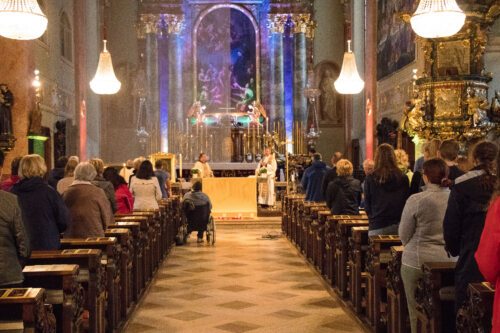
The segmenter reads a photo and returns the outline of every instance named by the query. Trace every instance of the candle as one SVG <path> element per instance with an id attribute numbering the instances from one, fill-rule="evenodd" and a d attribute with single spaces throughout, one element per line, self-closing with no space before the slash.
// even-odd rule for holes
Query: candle
<path id="1" fill-rule="evenodd" d="M 266 118 L 266 133 L 269 133 L 269 118 Z"/>
<path id="2" fill-rule="evenodd" d="M 182 154 L 179 154 L 179 178 L 182 178 Z M 175 179 L 174 180 L 175 182 Z"/>

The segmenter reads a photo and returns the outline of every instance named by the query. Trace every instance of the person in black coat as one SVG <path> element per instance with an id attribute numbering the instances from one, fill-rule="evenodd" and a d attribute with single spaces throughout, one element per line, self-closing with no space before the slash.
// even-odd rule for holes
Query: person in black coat
<path id="1" fill-rule="evenodd" d="M 451 256 L 459 256 L 455 272 L 456 310 L 460 307 L 466 299 L 467 285 L 472 282 L 479 282 L 485 280 L 478 268 L 474 255 L 479 243 L 492 193 L 496 182 L 495 169 L 495 162 L 498 157 L 498 148 L 495 143 L 484 141 L 475 146 L 472 154 L 475 167 L 464 175 L 456 179 L 451 191 L 443 224 L 443 230 L 446 249 Z"/>
<path id="2" fill-rule="evenodd" d="M 30 246 L 32 250 L 52 250 L 60 248 L 60 233 L 65 230 L 69 221 L 69 212 L 58 192 L 48 185 L 43 179 L 47 169 L 44 160 L 38 155 L 34 154 L 24 156 L 20 161 L 19 175 L 21 179 L 18 183 L 13 186 L 12 192 L 17 195 L 23 219 L 30 242 Z"/>
<path id="3" fill-rule="evenodd" d="M 324 197 L 322 187 L 324 177 L 328 170 L 326 164 L 321 159 L 321 154 L 315 153 L 313 156 L 313 161 L 312 165 L 305 170 L 301 183 L 306 195 L 305 201 L 310 201 L 319 202 L 324 201 Z"/>
<path id="4" fill-rule="evenodd" d="M 375 156 L 375 169 L 373 173 L 366 177 L 364 185 L 365 203 L 365 209 L 369 218 L 369 236 L 376 235 L 398 235 L 398 227 L 404 206 L 409 195 L 409 181 L 407 176 L 398 168 L 393 147 L 388 144 L 382 144 L 377 149 Z"/>
<path id="5" fill-rule="evenodd" d="M 329 183 L 326 193 L 326 203 L 333 215 L 358 215 L 362 192 L 360 180 L 353 178 L 353 166 L 351 162 L 345 159 L 342 159 L 336 163 L 337 176 L 333 181 Z"/>
<path id="6" fill-rule="evenodd" d="M 458 142 L 454 140 L 446 140 L 441 143 L 439 150 L 439 155 L 445 162 L 449 168 L 449 172 L 448 179 L 454 183 L 455 179 L 465 174 L 458 166 L 457 161 L 460 147 Z"/>
<path id="7" fill-rule="evenodd" d="M 61 156 L 63 157 L 58 158 L 55 164 L 55 168 L 50 171 L 48 177 L 47 181 L 50 186 L 54 189 L 57 190 L 57 184 L 65 175 L 65 167 L 69 159 L 65 156 Z"/>
<path id="8" fill-rule="evenodd" d="M 325 175 L 323 180 L 322 187 L 323 196 L 326 197 L 326 193 L 329 183 L 334 180 L 337 176 L 336 167 L 336 163 L 340 160 L 341 160 L 343 156 L 341 152 L 335 152 L 331 158 L 332 168 L 327 171 Z"/>

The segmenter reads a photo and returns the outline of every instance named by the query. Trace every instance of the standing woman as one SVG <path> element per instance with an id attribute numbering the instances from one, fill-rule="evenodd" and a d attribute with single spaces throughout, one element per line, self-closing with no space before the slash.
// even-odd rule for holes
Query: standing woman
<path id="1" fill-rule="evenodd" d="M 445 214 L 450 193 L 448 175 L 449 170 L 444 160 L 434 158 L 423 162 L 423 179 L 425 184 L 424 191 L 413 195 L 408 199 L 403 211 L 399 228 L 399 235 L 404 246 L 401 269 L 401 275 L 405 290 L 412 333 L 416 332 L 417 326 L 415 292 L 418 280 L 423 274 L 421 267 L 424 262 L 447 261 L 456 261 L 452 258 L 449 258 L 444 248 L 443 229 L 442 222 Z"/>
<path id="2" fill-rule="evenodd" d="M 66 230 L 69 220 L 69 212 L 61 197 L 57 191 L 48 185 L 43 179 L 47 171 L 46 165 L 43 159 L 39 155 L 33 154 L 24 156 L 20 161 L 19 175 L 21 179 L 18 183 L 13 186 L 12 193 L 17 195 L 22 214 L 23 219 L 30 241 L 31 250 L 50 250 L 59 249 L 60 245 L 60 233 Z"/>
<path id="3" fill-rule="evenodd" d="M 488 211 L 484 228 L 478 248 L 475 255 L 478 266 L 485 279 L 495 286 L 495 296 L 493 310 L 492 332 L 500 332 L 500 177 L 497 176 L 497 182 L 495 193 L 493 195 L 490 206 Z M 497 175 L 500 170 L 500 153 L 497 157 Z"/>
<path id="4" fill-rule="evenodd" d="M 106 180 L 112 183 L 115 190 L 115 195 L 117 207 L 117 213 L 122 214 L 127 214 L 133 211 L 133 205 L 134 199 L 130 191 L 124 178 L 120 175 L 116 169 L 112 167 L 107 167 L 104 172 L 103 175 Z"/>
<path id="5" fill-rule="evenodd" d="M 455 184 L 452 188 L 444 221 L 443 227 L 446 250 L 453 256 L 459 256 L 455 271 L 456 309 L 460 308 L 466 298 L 467 287 L 469 283 L 485 281 L 478 268 L 474 255 L 479 243 L 492 193 L 494 189 L 497 179 L 495 175 L 495 164 L 498 152 L 498 147 L 494 142 L 482 141 L 474 147 L 472 156 L 475 167 L 464 175 L 455 179 Z"/>
<path id="6" fill-rule="evenodd" d="M 364 188 L 365 198 L 365 209 L 369 218 L 369 236 L 376 235 L 397 235 L 398 231 L 398 227 L 403 209 L 409 194 L 409 182 L 408 177 L 404 175 L 397 165 L 394 150 L 392 146 L 388 144 L 381 144 L 377 149 L 375 156 L 375 168 L 372 174 L 368 175 L 365 180 Z"/>
<path id="7" fill-rule="evenodd" d="M 157 201 L 161 199 L 162 195 L 159 183 L 154 173 L 152 164 L 149 160 L 145 160 L 140 165 L 135 177 L 131 177 L 130 190 L 134 197 L 134 210 L 149 209 L 158 209 L 159 207 Z"/>

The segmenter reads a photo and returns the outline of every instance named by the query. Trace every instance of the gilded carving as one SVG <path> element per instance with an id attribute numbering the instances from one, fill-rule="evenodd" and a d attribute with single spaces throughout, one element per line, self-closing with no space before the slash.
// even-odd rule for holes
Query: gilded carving
<path id="1" fill-rule="evenodd" d="M 163 15 L 163 19 L 165 23 L 167 28 L 167 32 L 170 34 L 180 34 L 184 28 L 185 24 L 184 15 L 164 14 Z"/>
<path id="2" fill-rule="evenodd" d="M 316 22 L 311 18 L 311 14 L 306 14 L 303 13 L 299 14 L 291 14 L 290 17 L 291 20 L 294 24 L 294 33 L 303 33 L 305 34 L 307 38 L 314 38 L 314 35 L 316 26 Z"/>
<path id="3" fill-rule="evenodd" d="M 279 33 L 281 34 L 285 32 L 285 26 L 290 15 L 288 14 L 269 14 L 268 17 L 268 28 L 271 33 Z"/>
<path id="4" fill-rule="evenodd" d="M 160 15 L 158 14 L 143 14 L 141 15 L 140 16 L 139 21 L 137 25 L 137 34 L 139 39 L 143 39 L 147 36 L 145 35 L 150 33 L 157 34 L 160 20 Z"/>

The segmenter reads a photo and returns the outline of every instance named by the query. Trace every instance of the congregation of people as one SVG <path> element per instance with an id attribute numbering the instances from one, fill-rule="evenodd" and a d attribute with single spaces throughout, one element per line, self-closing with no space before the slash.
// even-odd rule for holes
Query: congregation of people
<path id="1" fill-rule="evenodd" d="M 410 169 L 408 154 L 403 150 L 394 148 L 388 144 L 378 146 L 373 160 L 365 160 L 362 165 L 364 177 L 353 178 L 354 166 L 338 152 L 331 158 L 332 166 L 328 168 L 318 153 L 312 154 L 312 165 L 304 171 L 301 184 L 307 201 L 325 202 L 333 215 L 360 215 L 360 208 L 365 210 L 369 222 L 368 235 L 399 235 L 404 248 L 402 257 L 401 274 L 406 296 L 412 333 L 417 332 L 416 303 L 415 296 L 418 280 L 423 277 L 422 264 L 426 262 L 456 261 L 454 294 L 456 311 L 464 304 L 469 283 L 488 281 L 498 289 L 500 284 L 500 179 L 496 174 L 500 170 L 499 148 L 495 142 L 482 141 L 468 148 L 468 157 L 460 156 L 460 144 L 453 140 L 442 141 L 434 139 L 422 145 L 423 156 L 415 161 L 414 170 Z M 500 293 L 496 293 L 493 312 L 493 332 L 500 332 Z"/>
<path id="2" fill-rule="evenodd" d="M 120 170 L 111 166 L 106 168 L 102 159 L 93 158 L 88 161 L 81 161 L 75 156 L 59 158 L 55 164 L 55 168 L 49 171 L 43 158 L 35 153 L 21 157 L 16 157 L 11 161 L 11 175 L 0 183 L 0 287 L 4 288 L 20 286 L 23 282 L 22 263 L 34 250 L 56 250 L 60 248 L 60 238 L 72 238 L 104 237 L 107 226 L 113 223 L 115 214 L 127 214 L 138 209 L 158 209 L 158 200 L 170 196 L 170 176 L 161 161 L 157 161 L 154 170 L 152 163 L 144 158 L 138 158 L 130 163 L 134 167 L 127 180 L 121 175 L 127 168 Z M 0 177 L 3 171 L 5 156 L 0 150 Z"/>

